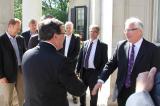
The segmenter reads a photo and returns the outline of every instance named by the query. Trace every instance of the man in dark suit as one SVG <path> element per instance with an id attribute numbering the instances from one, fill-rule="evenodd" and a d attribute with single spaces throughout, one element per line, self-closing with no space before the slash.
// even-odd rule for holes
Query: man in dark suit
<path id="1" fill-rule="evenodd" d="M 126 20 L 125 24 L 125 28 L 124 32 L 126 36 L 127 40 L 123 41 L 120 41 L 117 45 L 115 52 L 109 62 L 107 62 L 101 74 L 100 78 L 95 86 L 93 91 L 92 93 L 93 95 L 96 94 L 96 90 L 98 90 L 102 85 L 114 71 L 118 68 L 117 79 L 116 81 L 114 97 L 117 98 L 118 96 L 118 106 L 125 106 L 126 101 L 129 96 L 133 93 L 134 93 L 135 89 L 136 79 L 139 73 L 144 72 L 142 71 L 150 70 L 151 67 L 156 66 L 157 66 L 156 59 L 155 60 L 156 57 L 157 47 L 153 44 L 147 41 L 143 38 L 143 23 L 137 18 L 130 18 Z"/>
<path id="2" fill-rule="evenodd" d="M 28 49 L 30 49 L 36 46 L 37 46 L 37 45 L 40 41 L 39 36 L 38 38 L 38 34 L 34 34 L 36 35 L 31 36 L 28 42 Z M 48 18 L 49 19 L 53 18 L 54 17 L 50 15 L 46 15 L 48 16 L 44 16 L 40 19 L 43 20 Z"/>
<path id="3" fill-rule="evenodd" d="M 37 46 L 33 48 L 28 50 L 24 55 L 22 61 L 22 65 L 24 73 L 25 93 L 25 102 L 24 106 L 68 106 L 67 93 L 67 91 L 72 94 L 77 96 L 81 96 L 84 92 L 86 89 L 85 85 L 80 81 L 72 70 L 73 70 L 65 56 L 64 56 L 57 51 L 63 47 L 64 35 L 65 33 L 63 23 L 58 20 L 53 18 L 54 19 L 46 19 L 39 23 L 39 37 L 41 41 Z"/>
<path id="4" fill-rule="evenodd" d="M 77 65 L 77 60 L 80 48 L 80 39 L 79 37 L 74 35 L 73 32 L 73 27 L 74 27 L 72 22 L 69 21 L 65 23 L 65 31 L 66 31 L 64 43 L 63 47 L 60 51 L 63 55 L 67 57 L 67 58 L 70 62 L 72 66 L 72 69 L 75 69 L 72 71 L 75 71 L 76 63 Z M 73 97 L 73 101 L 75 104 L 79 101 L 77 101 L 77 97 L 76 96 L 72 96 Z"/>
<path id="5" fill-rule="evenodd" d="M 105 64 L 108 60 L 108 48 L 107 44 L 101 42 L 98 38 L 98 37 L 100 33 L 100 29 L 98 25 L 91 25 L 89 29 L 90 33 L 90 39 L 86 41 L 84 41 L 84 43 L 80 51 L 80 55 L 78 61 L 77 69 L 77 73 L 80 73 L 80 77 L 84 82 L 87 87 L 88 87 L 88 85 L 91 92 L 94 86 L 97 82 L 98 77 Z M 98 94 L 93 96 L 91 94 L 90 106 L 97 106 L 97 102 Z M 86 94 L 80 97 L 80 105 L 82 106 L 86 106 Z"/>
<path id="6" fill-rule="evenodd" d="M 37 26 L 37 21 L 35 19 L 31 19 L 28 26 L 29 26 L 29 30 L 22 33 L 22 37 L 23 36 L 25 40 L 26 46 L 28 49 L 28 43 L 31 36 L 37 34 L 38 33 Z"/>
<path id="7" fill-rule="evenodd" d="M 20 30 L 21 26 L 21 22 L 19 19 L 15 18 L 9 20 L 7 32 L 0 36 L 0 98 L 1 96 L 0 101 L 4 103 L 0 103 L 1 105 L 2 106 L 11 106 L 14 87 L 15 87 L 18 94 L 19 106 L 22 106 L 23 104 L 24 99 L 23 86 L 23 80 L 21 66 L 21 61 L 23 53 L 26 51 L 25 42 L 23 37 L 18 35 L 17 35 Z"/>

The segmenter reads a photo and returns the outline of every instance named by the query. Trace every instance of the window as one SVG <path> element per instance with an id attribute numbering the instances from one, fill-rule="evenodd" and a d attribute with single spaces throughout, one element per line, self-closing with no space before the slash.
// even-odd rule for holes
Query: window
<path id="1" fill-rule="evenodd" d="M 86 40 L 87 36 L 86 37 L 87 25 L 87 7 L 85 6 L 77 6 L 73 8 L 72 7 L 71 14 L 71 20 L 74 24 L 75 32 L 78 33 L 82 35 L 84 40 Z"/>

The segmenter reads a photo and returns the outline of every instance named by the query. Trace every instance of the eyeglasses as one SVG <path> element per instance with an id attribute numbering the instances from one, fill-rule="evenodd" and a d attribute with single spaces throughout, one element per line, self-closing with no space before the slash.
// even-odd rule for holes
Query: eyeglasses
<path id="1" fill-rule="evenodd" d="M 63 34 L 64 36 L 65 32 L 61 32 L 56 34 Z"/>
<path id="2" fill-rule="evenodd" d="M 99 33 L 96 31 L 89 31 L 93 33 Z"/>
<path id="3" fill-rule="evenodd" d="M 126 32 L 129 32 L 137 30 L 139 28 L 135 28 L 131 29 L 125 29 Z"/>

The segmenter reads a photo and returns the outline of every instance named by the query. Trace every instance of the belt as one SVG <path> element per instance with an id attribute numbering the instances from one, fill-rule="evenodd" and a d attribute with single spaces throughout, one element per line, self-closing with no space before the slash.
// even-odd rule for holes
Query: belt
<path id="1" fill-rule="evenodd" d="M 93 68 L 83 68 L 84 70 L 91 71 L 95 71 L 95 69 Z"/>

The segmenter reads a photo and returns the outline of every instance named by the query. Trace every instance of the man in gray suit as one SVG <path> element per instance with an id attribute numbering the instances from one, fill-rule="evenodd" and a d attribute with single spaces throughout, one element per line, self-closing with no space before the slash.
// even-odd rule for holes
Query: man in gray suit
<path id="1" fill-rule="evenodd" d="M 127 99 L 126 106 L 159 106 L 160 104 L 156 103 L 157 102 L 159 101 L 154 102 L 154 101 L 151 96 L 149 92 L 152 90 L 156 90 L 154 86 L 154 83 L 157 85 L 155 86 L 159 86 L 156 84 L 160 84 L 160 83 L 157 83 L 158 80 L 156 79 L 156 81 L 155 83 L 154 81 L 155 78 L 154 78 L 155 76 L 155 74 L 157 79 L 158 78 L 159 80 L 159 78 L 156 76 L 159 75 L 159 73 L 157 73 L 157 75 L 156 74 L 156 70 L 156 68 L 154 67 L 149 71 L 151 72 L 144 72 L 139 74 L 137 78 L 136 88 L 136 92 L 133 94 Z"/>

